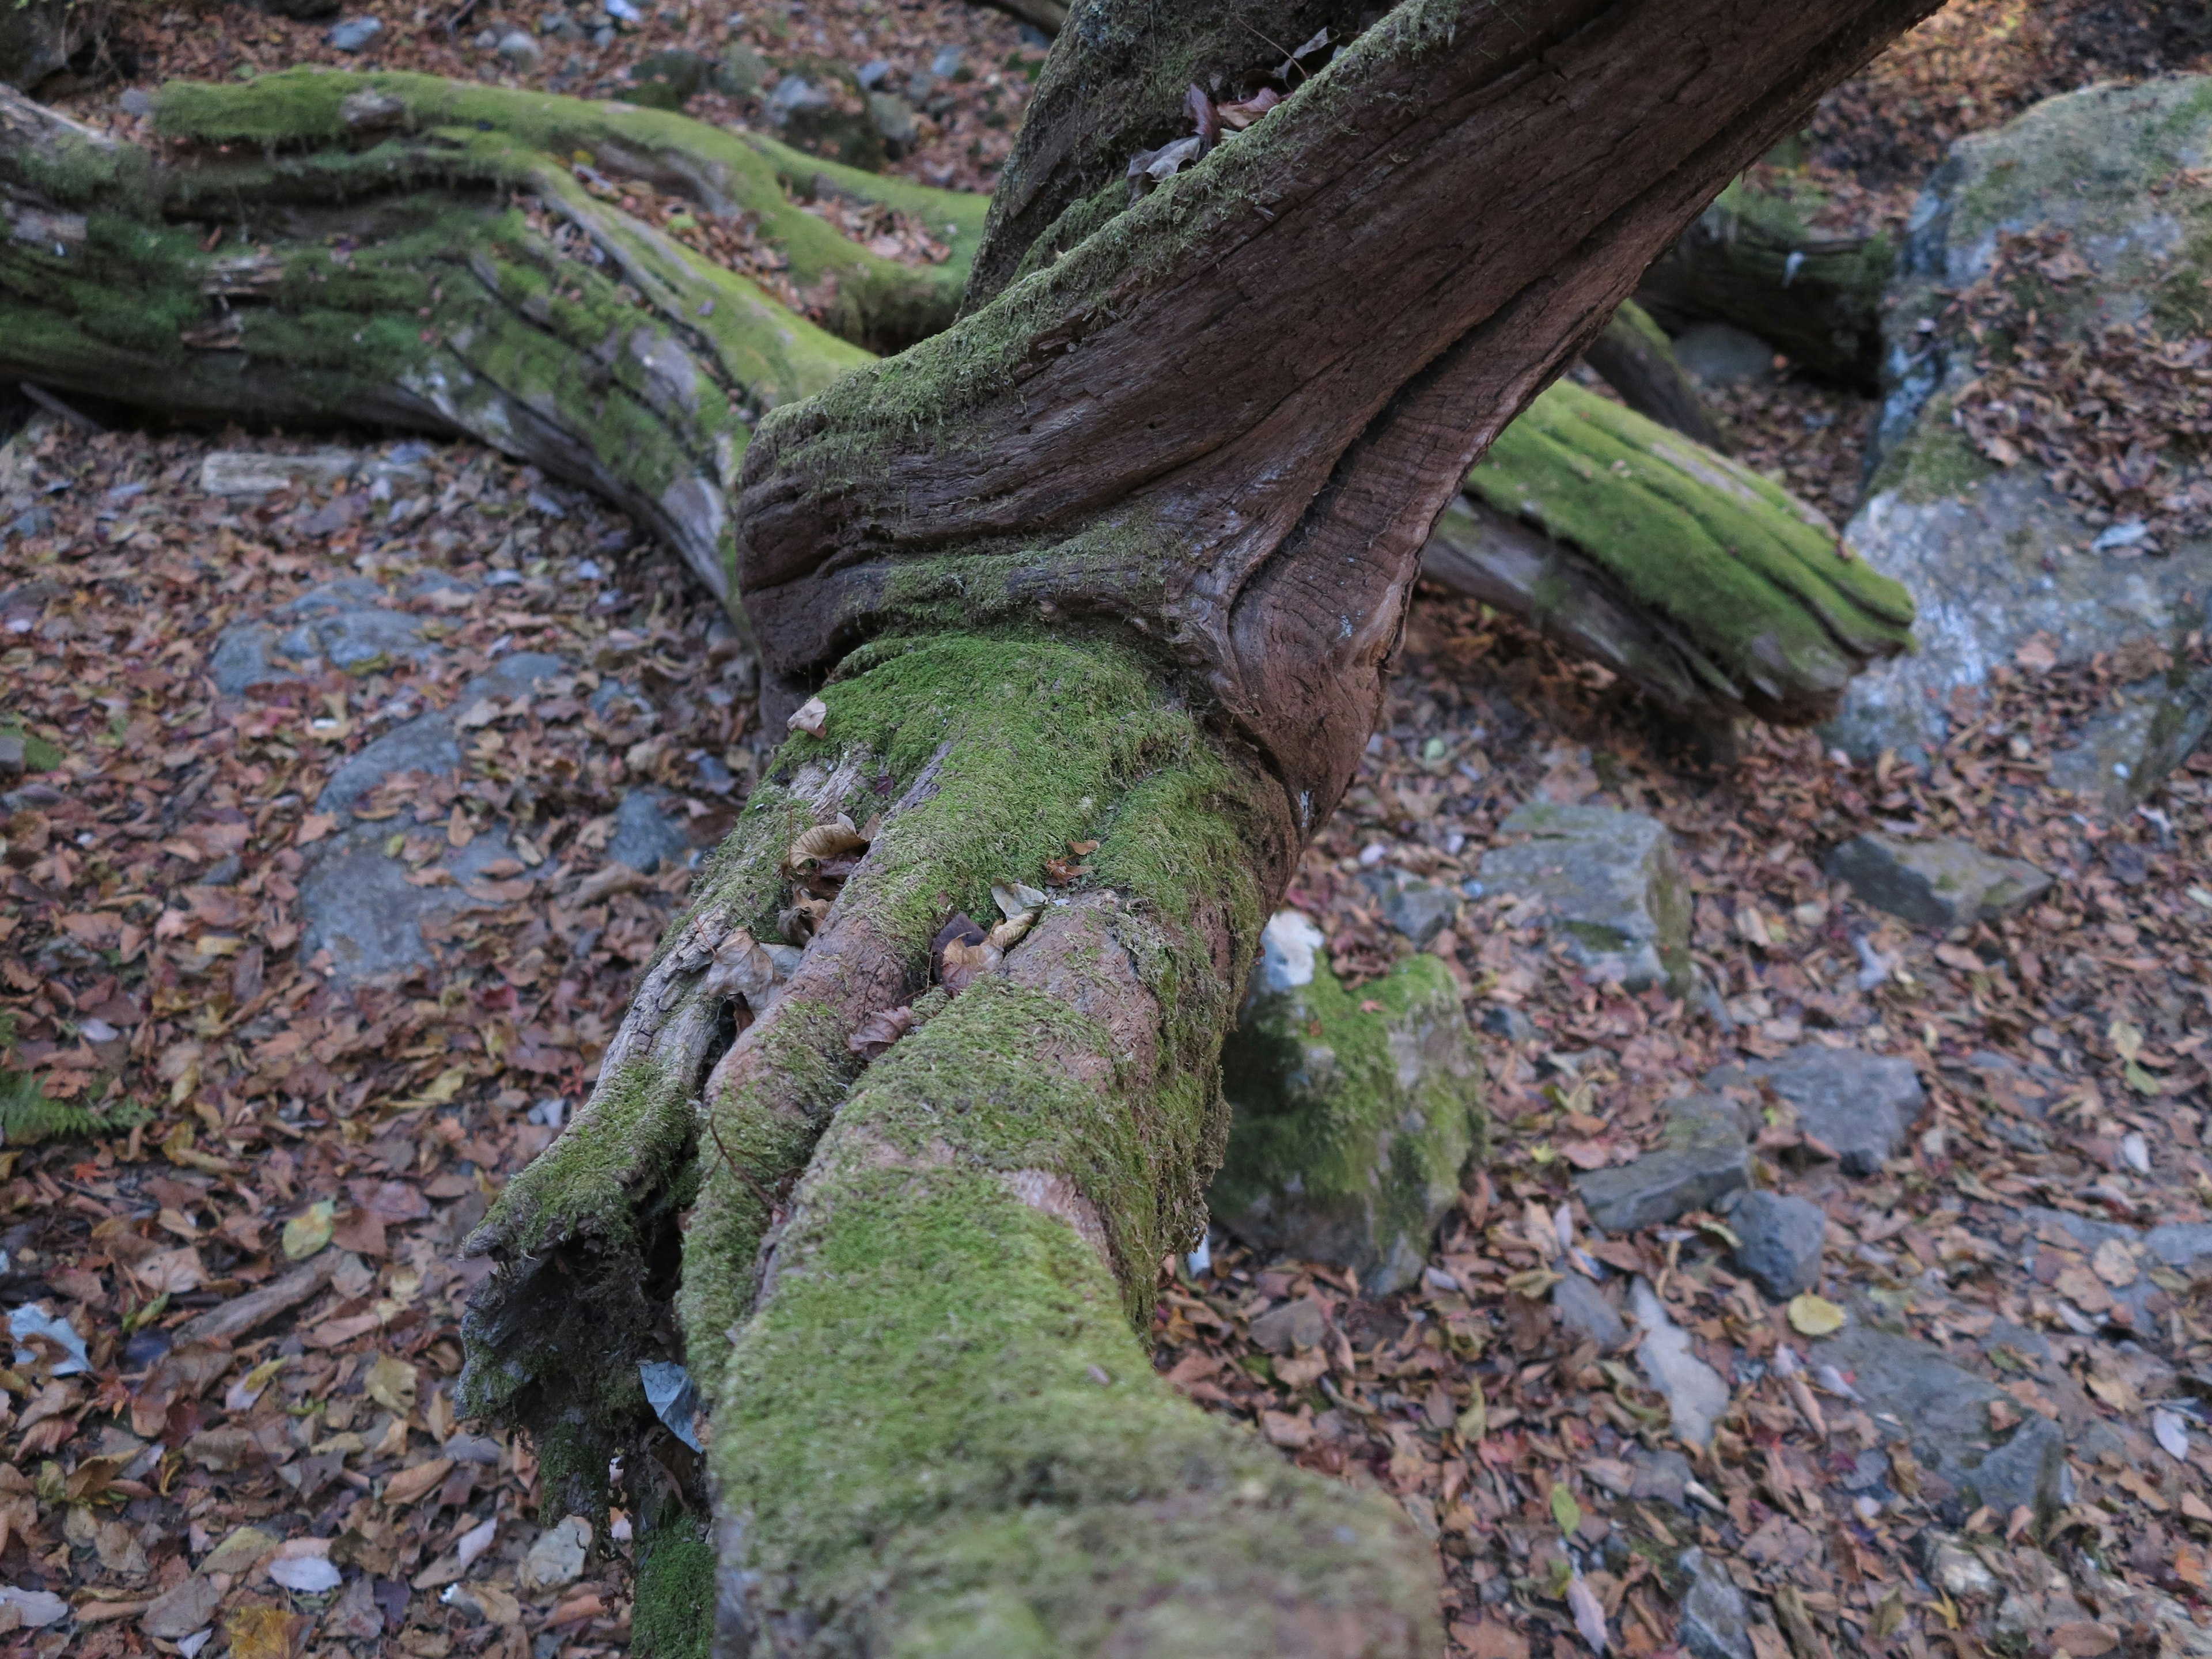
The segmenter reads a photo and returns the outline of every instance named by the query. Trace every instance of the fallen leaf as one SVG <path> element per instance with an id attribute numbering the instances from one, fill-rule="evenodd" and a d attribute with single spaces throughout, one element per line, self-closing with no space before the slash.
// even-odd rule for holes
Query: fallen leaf
<path id="1" fill-rule="evenodd" d="M 2186 1462 L 2189 1455 L 2190 1442 L 2185 1421 L 2179 1413 L 2165 1408 L 2158 1408 L 2150 1413 L 2153 1432 L 2161 1449 L 2177 1462 Z"/>
<path id="2" fill-rule="evenodd" d="M 400 1471 L 391 1477 L 382 1495 L 385 1504 L 396 1507 L 413 1503 L 436 1487 L 453 1468 L 453 1459 L 438 1458 Z"/>
<path id="3" fill-rule="evenodd" d="M 1806 1292 L 1795 1297 L 1788 1305 L 1788 1318 L 1792 1327 L 1802 1334 L 1810 1337 L 1825 1336 L 1841 1329 L 1846 1322 L 1846 1315 L 1841 1308 L 1814 1293 Z"/>
<path id="4" fill-rule="evenodd" d="M 334 1230 L 336 1207 L 333 1200 L 323 1200 L 311 1204 L 305 1212 L 285 1223 L 282 1234 L 282 1248 L 288 1259 L 299 1260 L 313 1255 L 329 1244 Z"/>
<path id="5" fill-rule="evenodd" d="M 404 1415 L 413 1410 L 417 1398 L 418 1376 L 416 1366 L 389 1354 L 380 1356 L 370 1367 L 363 1381 L 364 1390 L 371 1399 L 392 1411 Z"/>
<path id="6" fill-rule="evenodd" d="M 1577 1502 L 1564 1483 L 1553 1483 L 1549 1492 L 1549 1506 L 1553 1516 L 1563 1536 L 1571 1538 L 1582 1524 L 1583 1516 Z"/>
<path id="7" fill-rule="evenodd" d="M 2094 1621 L 2080 1620 L 2060 1625 L 2051 1632 L 2051 1640 L 2057 1650 L 2077 1659 L 2094 1659 L 2118 1646 L 2118 1636 L 2111 1628 Z"/>
<path id="8" fill-rule="evenodd" d="M 819 696 L 810 698 L 789 717 L 787 727 L 790 731 L 821 738 L 825 733 L 829 711 L 823 700 Z"/>
<path id="9" fill-rule="evenodd" d="M 2100 1245 L 2093 1256 L 2092 1265 L 2098 1277 L 2113 1288 L 2122 1288 L 2133 1283 L 2138 1276 L 2138 1267 L 2134 1256 L 2122 1239 L 2112 1237 Z"/>
<path id="10" fill-rule="evenodd" d="M 914 1028 L 915 1019 L 911 1008 L 905 1006 L 870 1014 L 846 1040 L 848 1051 L 872 1059 L 881 1055 Z"/>
<path id="11" fill-rule="evenodd" d="M 1607 1621 L 1602 1604 L 1578 1573 L 1570 1580 L 1567 1594 L 1568 1604 L 1579 1632 L 1589 1645 L 1601 1656 L 1607 1649 Z"/>

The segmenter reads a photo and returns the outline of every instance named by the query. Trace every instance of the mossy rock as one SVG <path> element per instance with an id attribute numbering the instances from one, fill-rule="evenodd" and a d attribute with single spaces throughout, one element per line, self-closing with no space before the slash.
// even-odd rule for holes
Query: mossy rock
<path id="1" fill-rule="evenodd" d="M 626 100 L 642 106 L 679 112 L 690 99 L 705 89 L 716 76 L 716 66 L 697 53 L 680 49 L 672 49 L 653 53 L 635 64 Z"/>
<path id="2" fill-rule="evenodd" d="M 1292 912 L 1271 921 L 1253 992 L 1223 1052 L 1223 1087 L 1233 1113 L 1227 1156 L 1208 1197 L 1215 1218 L 1257 1248 L 1350 1267 L 1375 1295 L 1401 1288 L 1418 1277 L 1437 1225 L 1458 1196 L 1461 1173 L 1487 1146 L 1480 1066 L 1456 984 L 1440 958 L 1420 954 L 1401 962 L 1382 980 L 1348 990 L 1308 945 L 1309 979 L 1285 969 L 1284 943 L 1312 925 Z"/>

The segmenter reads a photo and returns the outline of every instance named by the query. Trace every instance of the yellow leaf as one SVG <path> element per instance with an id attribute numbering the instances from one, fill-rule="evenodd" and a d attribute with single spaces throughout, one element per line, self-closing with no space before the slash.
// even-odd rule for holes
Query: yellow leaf
<path id="1" fill-rule="evenodd" d="M 1579 1527 L 1583 1517 L 1579 1506 L 1572 1494 L 1564 1484 L 1556 1483 L 1550 1488 L 1549 1503 L 1553 1515 L 1564 1536 L 1572 1536 Z"/>
<path id="2" fill-rule="evenodd" d="M 2124 1061 L 2133 1061 L 2142 1044 L 2143 1034 L 2140 1028 L 2127 1021 L 2116 1019 L 2108 1027 L 2107 1036 L 2116 1051 Z"/>
<path id="3" fill-rule="evenodd" d="M 1455 1431 L 1462 1443 L 1471 1445 L 1481 1440 L 1486 1433 L 1487 1425 L 1486 1400 L 1480 1381 L 1473 1381 L 1469 1404 L 1459 1413 L 1455 1425 Z"/>
<path id="4" fill-rule="evenodd" d="M 275 1606 L 258 1602 L 246 1602 L 235 1608 L 224 1621 L 232 1659 L 290 1659 L 294 1650 L 293 1635 L 295 1625 L 304 1627 L 304 1621 Z"/>
<path id="5" fill-rule="evenodd" d="M 284 1224 L 282 1235 L 282 1247 L 287 1258 L 298 1261 L 314 1255 L 330 1243 L 334 1228 L 335 1202 L 325 1200 L 311 1204 L 306 1212 Z"/>
<path id="6" fill-rule="evenodd" d="M 467 1079 L 465 1068 L 455 1066 L 442 1071 L 416 1098 L 415 1104 L 434 1106 L 447 1103 L 457 1096 Z"/>
<path id="7" fill-rule="evenodd" d="M 413 1410 L 417 1395 L 417 1371 L 415 1366 L 390 1354 L 380 1356 L 369 1369 L 364 1379 L 364 1389 L 369 1397 L 393 1412 L 403 1415 Z"/>
<path id="8" fill-rule="evenodd" d="M 1841 1329 L 1846 1322 L 1846 1315 L 1841 1308 L 1815 1294 L 1806 1292 L 1794 1297 L 1788 1305 L 1788 1317 L 1792 1327 L 1802 1334 L 1810 1337 L 1825 1336 Z"/>
<path id="9" fill-rule="evenodd" d="M 2128 1085 L 2136 1091 L 2148 1097 L 2156 1097 L 2162 1091 L 2160 1084 L 2133 1059 L 2129 1059 L 2124 1064 L 2124 1077 Z"/>

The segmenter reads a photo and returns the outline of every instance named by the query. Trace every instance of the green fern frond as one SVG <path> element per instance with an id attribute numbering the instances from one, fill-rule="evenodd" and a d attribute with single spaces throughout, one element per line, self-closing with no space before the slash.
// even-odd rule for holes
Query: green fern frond
<path id="1" fill-rule="evenodd" d="M 124 1132 L 150 1119 L 153 1114 L 135 1103 L 125 1101 L 102 1110 L 94 1104 L 76 1104 L 46 1097 L 36 1076 L 0 1065 L 0 1146 L 23 1146 L 53 1139 L 90 1139 Z M 15 1021 L 13 1011 L 0 1011 L 0 1055 L 12 1047 Z"/>

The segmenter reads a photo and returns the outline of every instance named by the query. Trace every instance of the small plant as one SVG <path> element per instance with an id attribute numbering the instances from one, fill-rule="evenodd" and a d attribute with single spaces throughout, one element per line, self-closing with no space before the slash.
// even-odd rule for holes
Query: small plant
<path id="1" fill-rule="evenodd" d="M 36 1075 L 0 1064 L 0 1144 L 16 1147 L 55 1139 L 87 1139 L 125 1132 L 152 1116 L 143 1107 L 126 1101 L 102 1111 L 95 1103 L 81 1104 L 54 1099 L 45 1093 Z M 0 1057 L 12 1053 L 16 1020 L 13 1011 L 0 1011 Z"/>

